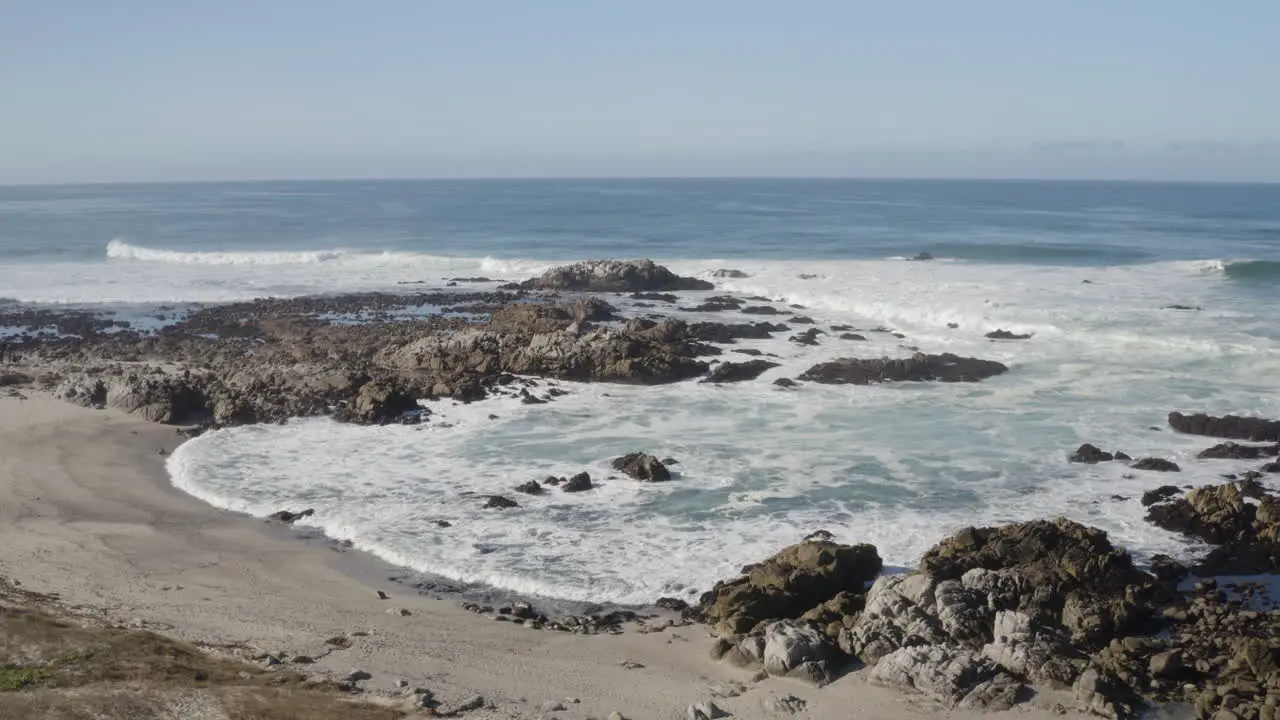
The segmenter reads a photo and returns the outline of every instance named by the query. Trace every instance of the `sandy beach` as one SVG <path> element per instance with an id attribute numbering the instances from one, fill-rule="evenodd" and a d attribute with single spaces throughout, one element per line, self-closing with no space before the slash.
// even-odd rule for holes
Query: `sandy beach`
<path id="1" fill-rule="evenodd" d="M 427 688 L 447 702 L 482 694 L 492 707 L 469 714 L 473 717 L 606 717 L 617 711 L 629 718 L 682 718 L 691 703 L 712 698 L 714 685 L 741 682 L 743 694 L 714 701 L 736 717 L 777 717 L 770 700 L 787 694 L 806 700 L 805 716 L 816 718 L 966 717 L 966 712 L 941 710 L 914 697 L 868 684 L 855 673 L 819 690 L 790 680 L 770 679 L 753 683 L 748 672 L 710 661 L 706 628 L 695 625 L 642 634 L 633 626 L 620 636 L 580 636 L 521 628 L 468 613 L 449 600 L 430 599 L 393 583 L 379 583 L 380 562 L 353 552 L 337 553 L 325 544 L 304 542 L 259 520 L 218 511 L 168 486 L 163 457 L 182 439 L 174 430 L 111 410 L 89 410 L 36 394 L 0 399 L 0 574 L 32 590 L 60 594 L 62 602 L 122 624 L 140 626 L 206 646 L 318 657 L 307 672 L 343 675 L 357 668 L 373 675 L 365 684 L 372 694 L 394 697 L 396 680 Z M 1030 718 L 1052 716 L 1053 698 L 1044 697 L 1004 714 Z M 358 631 L 368 633 L 347 650 L 327 651 L 325 638 Z M 544 712 L 544 705 L 564 703 L 566 711 Z M 388 614 L 389 608 L 409 610 L 410 615 Z M 380 601 L 379 589 L 392 597 Z"/>

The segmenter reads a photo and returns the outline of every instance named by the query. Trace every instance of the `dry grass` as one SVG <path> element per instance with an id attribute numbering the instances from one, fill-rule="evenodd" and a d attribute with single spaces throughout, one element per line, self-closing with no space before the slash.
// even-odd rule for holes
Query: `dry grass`
<path id="1" fill-rule="evenodd" d="M 84 626 L 64 621 L 44 611 L 0 605 L 0 717 L 9 720 L 167 720 L 393 720 L 405 714 L 393 709 L 355 701 L 330 685 L 304 684 L 302 676 L 285 672 L 269 672 L 251 665 L 212 656 L 191 645 L 145 631 Z M 14 587 L 0 587 L 0 598 L 15 599 Z M 24 600 L 40 598 L 24 593 Z"/>

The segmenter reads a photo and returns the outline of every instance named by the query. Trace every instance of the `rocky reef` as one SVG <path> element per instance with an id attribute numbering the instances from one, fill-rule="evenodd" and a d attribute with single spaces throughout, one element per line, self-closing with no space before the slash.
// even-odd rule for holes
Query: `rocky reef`
<path id="1" fill-rule="evenodd" d="M 921 693 L 949 707 L 1007 709 L 1025 699 L 1036 687 L 1069 690 L 1079 709 L 1109 718 L 1135 717 L 1145 706 L 1178 701 L 1194 707 L 1199 718 L 1273 718 L 1280 691 L 1280 612 L 1251 610 L 1204 582 L 1197 593 L 1178 593 L 1174 583 L 1139 569 L 1128 554 L 1112 545 L 1104 532 L 1064 519 L 960 530 L 928 551 L 914 572 L 877 576 L 881 561 L 873 546 L 836 544 L 823 534 L 787 548 L 736 578 L 718 583 L 688 614 L 711 624 L 719 637 L 711 653 L 728 663 L 823 684 L 842 672 L 866 666 L 870 681 Z"/>

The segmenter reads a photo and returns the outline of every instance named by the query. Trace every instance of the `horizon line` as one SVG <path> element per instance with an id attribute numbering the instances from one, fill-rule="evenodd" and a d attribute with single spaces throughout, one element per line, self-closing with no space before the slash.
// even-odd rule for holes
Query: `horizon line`
<path id="1" fill-rule="evenodd" d="M 411 183 L 444 182 L 564 182 L 583 181 L 606 182 L 641 181 L 838 181 L 905 182 L 1026 183 L 1062 184 L 1076 183 L 1105 184 L 1224 185 L 1280 185 L 1280 180 L 1266 180 L 1118 178 L 1074 178 L 1021 176 L 993 177 L 862 175 L 709 175 L 644 175 L 452 176 L 390 177 L 364 176 L 302 177 L 271 177 L 223 179 L 113 180 L 30 182 L 14 182 L 0 181 L 0 189 L 121 186 L 189 185 L 226 185 L 260 183 L 342 183 L 346 182 Z"/>

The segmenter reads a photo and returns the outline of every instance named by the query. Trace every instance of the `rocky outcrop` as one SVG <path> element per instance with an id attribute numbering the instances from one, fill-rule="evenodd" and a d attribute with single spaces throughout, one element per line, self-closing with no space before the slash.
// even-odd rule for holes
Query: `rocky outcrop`
<path id="1" fill-rule="evenodd" d="M 931 355 L 917 353 L 910 358 L 902 359 L 841 359 L 816 365 L 801 375 L 799 379 L 826 384 L 857 384 L 862 385 L 885 382 L 918 381 L 961 382 L 975 382 L 1002 374 L 1009 370 L 1006 366 L 998 362 L 957 356 L 953 354 Z"/>
<path id="2" fill-rule="evenodd" d="M 787 547 L 737 578 L 718 583 L 700 598 L 696 613 L 723 635 L 749 632 L 762 623 L 772 620 L 797 618 L 841 593 L 860 595 L 881 570 L 882 562 L 875 548 L 869 545 L 844 545 L 825 540 L 814 540 Z"/>
<path id="3" fill-rule="evenodd" d="M 1164 529 L 1186 535 L 1217 546 L 1191 569 L 1201 575 L 1270 573 L 1280 571 L 1280 498 L 1253 480 L 1192 489 L 1182 497 L 1170 496 L 1166 501 L 1151 504 L 1146 520 Z"/>
<path id="4" fill-rule="evenodd" d="M 594 485 L 590 476 L 587 472 L 581 472 L 565 480 L 561 488 L 562 492 L 573 493 L 583 492 L 593 489 Z"/>
<path id="5" fill-rule="evenodd" d="M 1171 412 L 1168 417 L 1168 422 L 1173 429 L 1182 433 L 1256 442 L 1280 442 L 1280 421 L 1230 415 L 1219 417 L 1215 417 L 1203 414 L 1185 415 L 1179 412 Z"/>
<path id="6" fill-rule="evenodd" d="M 634 292 L 708 290 L 715 288 L 713 284 L 702 280 L 678 276 L 665 267 L 657 265 L 651 260 L 637 260 L 627 261 L 606 260 L 585 262 L 550 269 L 538 278 L 521 283 L 523 289 L 599 292 Z"/>
<path id="7" fill-rule="evenodd" d="M 733 269 L 718 269 L 712 273 L 712 277 L 724 279 L 743 279 L 748 278 L 751 276 L 741 270 Z"/>
<path id="8" fill-rule="evenodd" d="M 743 362 L 723 362 L 715 365 L 705 382 L 718 384 L 742 382 L 755 379 L 765 372 L 780 365 L 776 363 L 764 360 L 752 360 Z"/>
<path id="9" fill-rule="evenodd" d="M 758 323 L 694 323 L 687 326 L 687 333 L 689 338 L 700 341 L 730 344 L 739 339 L 770 339 L 774 333 L 790 330 L 786 325 L 762 322 Z"/>
<path id="10" fill-rule="evenodd" d="M 651 455 L 643 453 L 632 453 L 616 459 L 612 463 L 613 468 L 635 479 L 647 482 L 665 482 L 671 480 L 670 472 L 659 459 Z"/>

